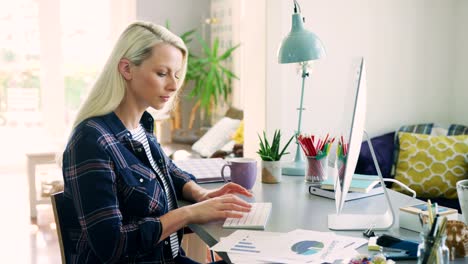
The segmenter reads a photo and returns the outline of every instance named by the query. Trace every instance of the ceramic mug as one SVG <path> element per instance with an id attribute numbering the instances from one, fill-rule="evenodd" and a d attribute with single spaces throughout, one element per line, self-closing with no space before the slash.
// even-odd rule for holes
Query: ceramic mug
<path id="1" fill-rule="evenodd" d="M 462 180 L 458 181 L 456 185 L 458 198 L 463 216 L 463 220 L 465 224 L 468 224 L 468 179 L 464 179 L 466 180 Z"/>
<path id="2" fill-rule="evenodd" d="M 227 160 L 227 164 L 223 165 L 221 171 L 221 175 L 226 183 L 228 182 L 224 174 L 224 169 L 229 166 L 231 174 L 230 175 L 231 181 L 235 183 L 240 185 L 249 190 L 254 186 L 257 174 L 257 163 L 255 159 L 247 158 L 232 158 L 234 159 Z"/>

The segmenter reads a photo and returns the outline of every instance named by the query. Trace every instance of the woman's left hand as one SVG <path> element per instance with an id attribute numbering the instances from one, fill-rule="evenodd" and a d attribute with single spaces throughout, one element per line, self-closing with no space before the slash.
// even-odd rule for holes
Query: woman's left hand
<path id="1" fill-rule="evenodd" d="M 210 190 L 205 190 L 205 191 L 202 196 L 199 197 L 198 202 L 206 200 L 211 198 L 218 197 L 222 196 L 226 194 L 238 194 L 243 195 L 248 197 L 252 197 L 253 196 L 248 190 L 241 186 L 235 183 L 230 182 L 216 189 Z"/>

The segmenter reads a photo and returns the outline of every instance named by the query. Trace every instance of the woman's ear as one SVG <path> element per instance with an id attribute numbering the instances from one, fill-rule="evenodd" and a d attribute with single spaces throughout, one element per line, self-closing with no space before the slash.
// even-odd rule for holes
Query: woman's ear
<path id="1" fill-rule="evenodd" d="M 131 63 L 128 59 L 122 58 L 119 62 L 118 66 L 118 70 L 125 80 L 130 81 L 132 78 L 131 67 Z"/>

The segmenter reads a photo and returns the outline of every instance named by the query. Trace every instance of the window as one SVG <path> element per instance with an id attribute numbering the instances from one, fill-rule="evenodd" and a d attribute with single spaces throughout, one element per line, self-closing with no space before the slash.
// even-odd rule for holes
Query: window
<path id="1" fill-rule="evenodd" d="M 8 160 L 9 164 L 14 155 L 6 150 L 15 151 L 23 157 L 25 152 L 37 146 L 59 139 L 63 141 L 80 105 L 104 64 L 118 35 L 129 22 L 135 19 L 135 1 L 123 0 L 103 0 L 99 1 L 89 0 L 74 1 L 60 0 L 20 0 L 16 1 L 5 1 L 0 9 L 0 142 L 2 146 L 0 157 L 0 168 L 3 160 Z M 21 138 L 20 148 L 18 144 L 12 138 Z"/>

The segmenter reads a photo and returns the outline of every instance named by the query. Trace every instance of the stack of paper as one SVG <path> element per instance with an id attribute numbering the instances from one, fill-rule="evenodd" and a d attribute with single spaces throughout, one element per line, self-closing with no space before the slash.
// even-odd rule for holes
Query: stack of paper
<path id="1" fill-rule="evenodd" d="M 331 232 L 321 232 L 297 229 L 288 233 L 267 232 L 259 231 L 238 230 L 227 237 L 221 238 L 220 242 L 210 249 L 220 252 L 227 252 L 230 258 L 233 263 L 245 263 L 246 259 L 250 263 L 262 263 L 266 262 L 285 263 L 317 263 L 341 261 L 344 263 L 348 263 L 350 259 L 360 255 L 354 250 L 367 243 L 366 239 L 351 237 L 337 235 Z"/>

